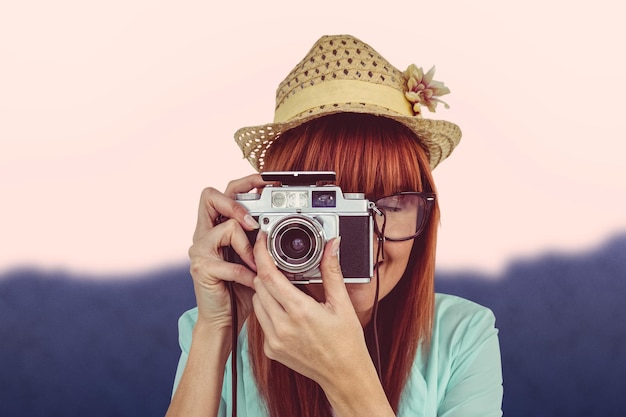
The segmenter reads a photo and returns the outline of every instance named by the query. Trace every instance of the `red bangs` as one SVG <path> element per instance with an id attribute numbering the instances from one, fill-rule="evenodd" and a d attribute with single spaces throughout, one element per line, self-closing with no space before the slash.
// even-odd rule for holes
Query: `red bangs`
<path id="1" fill-rule="evenodd" d="M 327 170 L 337 172 L 337 183 L 344 192 L 363 192 L 371 200 L 400 191 L 421 191 L 423 187 L 422 182 L 425 177 L 422 172 L 428 165 L 426 153 L 413 133 L 403 125 L 390 119 L 366 114 L 343 113 L 316 119 L 284 133 L 272 145 L 265 159 L 265 170 L 300 170 L 304 171 Z"/>

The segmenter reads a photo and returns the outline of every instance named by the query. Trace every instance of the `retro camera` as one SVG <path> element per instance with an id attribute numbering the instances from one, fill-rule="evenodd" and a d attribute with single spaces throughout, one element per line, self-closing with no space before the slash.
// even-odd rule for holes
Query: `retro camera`
<path id="1" fill-rule="evenodd" d="M 268 172 L 262 174 L 263 179 L 280 185 L 265 186 L 261 193 L 236 194 L 236 200 L 249 210 L 250 215 L 258 221 L 261 230 L 267 233 L 267 247 L 278 268 L 295 284 L 321 283 L 320 264 L 325 243 L 336 236 L 342 236 L 339 251 L 339 259 L 345 283 L 368 283 L 373 273 L 373 241 L 374 237 L 372 211 L 375 205 L 366 199 L 362 193 L 343 193 L 340 187 L 332 184 L 336 176 L 334 172 L 326 171 L 290 171 L 288 172 Z M 242 260 L 230 246 L 224 253 L 227 261 L 243 264 Z M 251 245 L 255 242 L 258 230 L 247 232 Z"/>

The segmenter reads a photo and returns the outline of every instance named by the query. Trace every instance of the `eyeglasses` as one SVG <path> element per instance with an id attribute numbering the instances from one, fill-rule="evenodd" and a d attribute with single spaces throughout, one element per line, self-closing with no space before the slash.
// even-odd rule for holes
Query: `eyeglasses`
<path id="1" fill-rule="evenodd" d="M 376 230 L 379 236 L 383 236 L 386 241 L 404 241 L 412 239 L 416 237 L 423 231 L 431 212 L 435 202 L 435 193 L 427 192 L 401 192 L 390 196 L 384 197 L 376 201 L 375 205 L 379 212 L 374 215 Z"/>

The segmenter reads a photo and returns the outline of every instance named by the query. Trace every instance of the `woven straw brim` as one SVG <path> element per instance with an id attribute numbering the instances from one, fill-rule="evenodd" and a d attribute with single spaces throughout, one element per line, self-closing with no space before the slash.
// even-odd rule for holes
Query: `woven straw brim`
<path id="1" fill-rule="evenodd" d="M 282 133 L 309 121 L 323 116 L 340 113 L 363 113 L 386 117 L 398 121 L 413 131 L 428 155 L 431 170 L 449 156 L 461 139 L 461 129 L 455 124 L 449 121 L 428 119 L 412 116 L 404 116 L 382 107 L 370 104 L 358 103 L 343 103 L 317 107 L 300 114 L 286 122 L 278 123 L 271 123 L 258 126 L 245 127 L 237 130 L 234 136 L 237 143 L 242 150 L 244 156 L 257 171 L 263 170 L 265 156 L 272 143 L 280 137 Z"/>

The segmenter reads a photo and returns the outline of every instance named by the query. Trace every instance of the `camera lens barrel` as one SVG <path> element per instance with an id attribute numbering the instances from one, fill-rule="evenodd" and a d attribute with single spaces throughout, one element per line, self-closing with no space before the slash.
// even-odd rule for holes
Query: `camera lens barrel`
<path id="1" fill-rule="evenodd" d="M 294 274 L 301 274 L 319 266 L 322 257 L 325 240 L 324 231 L 322 225 L 313 218 L 301 215 L 290 215 L 280 219 L 273 227 L 268 236 L 268 248 L 278 267 L 286 272 Z"/>

